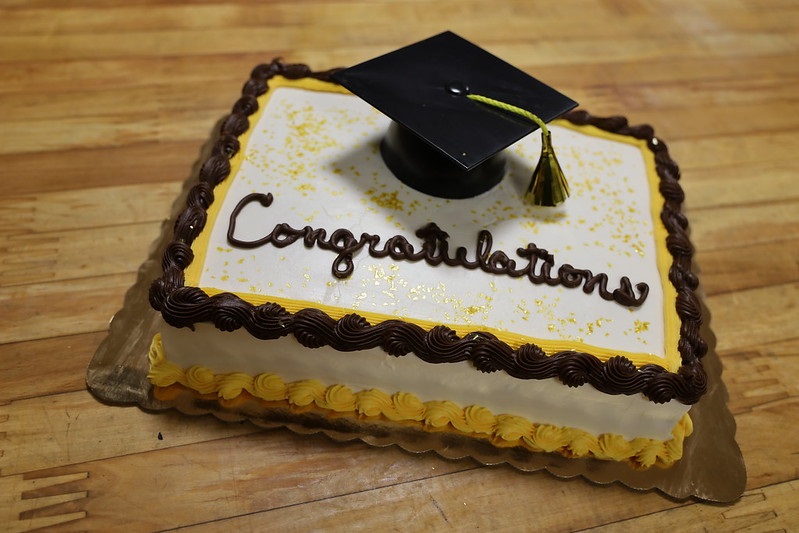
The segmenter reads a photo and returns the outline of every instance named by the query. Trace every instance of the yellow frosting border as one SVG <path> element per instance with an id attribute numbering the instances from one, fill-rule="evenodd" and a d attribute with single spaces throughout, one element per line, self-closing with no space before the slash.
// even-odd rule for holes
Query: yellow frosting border
<path id="1" fill-rule="evenodd" d="M 646 141 L 611 133 L 592 126 L 578 126 L 564 120 L 557 120 L 552 123 L 586 134 L 638 146 L 645 160 L 650 188 L 650 206 L 655 234 L 656 259 L 664 294 L 664 357 L 642 352 L 630 352 L 597 346 L 576 340 L 561 340 L 532 337 L 509 331 L 483 326 L 478 329 L 492 334 L 515 349 L 524 344 L 533 343 L 550 355 L 567 350 L 581 351 L 595 356 L 603 362 L 615 356 L 625 356 L 638 368 L 652 364 L 660 366 L 671 372 L 676 372 L 681 365 L 681 358 L 677 349 L 679 338 L 679 318 L 676 312 L 676 291 L 668 279 L 671 257 L 665 245 L 667 232 L 659 216 L 662 205 L 654 191 L 658 190 L 658 178 L 655 168 L 654 154 L 648 149 Z M 198 286 L 209 244 L 211 230 L 215 225 L 222 203 L 221 199 L 226 197 L 234 179 L 227 178 L 217 185 L 214 192 L 217 199 L 208 209 L 205 227 L 192 245 L 194 259 L 185 270 L 185 285 Z M 258 98 L 259 107 L 257 112 L 250 117 L 250 124 L 257 124 L 273 90 L 280 87 L 289 87 L 324 92 L 351 94 L 348 90 L 336 84 L 311 78 L 291 80 L 278 76 L 269 80 L 269 90 Z M 312 302 L 266 295 L 232 292 L 245 301 L 256 306 L 271 302 L 280 305 L 292 313 L 308 308 L 317 308 L 336 320 L 356 311 L 350 309 Z M 462 337 L 475 331 L 475 326 L 403 318 L 403 320 L 428 330 L 437 325 L 445 325 Z M 231 167 L 230 176 L 234 178 L 242 164 L 252 129 L 250 128 L 239 137 L 241 149 L 230 161 Z M 365 311 L 356 312 L 373 325 L 389 320 L 396 320 L 397 316 Z M 209 296 L 231 292 L 212 287 L 199 287 Z"/>
<path id="2" fill-rule="evenodd" d="M 412 393 L 396 392 L 390 395 L 377 389 L 366 389 L 355 392 L 346 386 L 338 384 L 328 385 L 313 379 L 286 382 L 276 374 L 264 373 L 253 376 L 241 372 L 217 374 L 205 367 L 193 366 L 185 369 L 171 362 L 166 358 L 160 334 L 156 334 L 150 346 L 148 379 L 157 387 L 164 388 L 179 384 L 200 394 L 216 396 L 219 400 L 230 401 L 246 394 L 265 402 L 287 402 L 291 408 L 315 407 L 329 414 L 341 414 L 360 420 L 381 420 L 411 425 L 425 431 L 451 431 L 464 435 L 488 440 L 496 447 L 521 446 L 533 452 L 555 452 L 571 458 L 591 457 L 602 460 L 625 461 L 637 469 L 647 469 L 653 466 L 667 467 L 682 457 L 683 439 L 692 433 L 692 423 L 688 414 L 684 415 L 672 431 L 673 437 L 667 441 L 645 438 L 626 439 L 622 436 L 611 434 L 594 435 L 579 429 L 534 423 L 522 417 L 508 414 L 494 414 L 487 408 L 476 405 L 461 407 L 448 400 L 423 402 Z"/>

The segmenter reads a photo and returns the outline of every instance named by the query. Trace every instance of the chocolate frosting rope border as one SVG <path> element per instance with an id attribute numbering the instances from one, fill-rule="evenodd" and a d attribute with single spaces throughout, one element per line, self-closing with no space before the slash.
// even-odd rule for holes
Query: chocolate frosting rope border
<path id="1" fill-rule="evenodd" d="M 199 173 L 199 182 L 189 191 L 185 207 L 174 224 L 174 240 L 167 245 L 162 261 L 163 276 L 151 284 L 149 297 L 152 307 L 161 313 L 166 322 L 175 327 L 191 327 L 198 322 L 210 322 L 223 332 L 243 328 L 258 339 L 273 339 L 292 334 L 302 345 L 311 348 L 327 345 L 344 352 L 379 347 L 395 357 L 412 353 L 428 363 L 470 361 L 482 372 L 503 371 L 518 379 L 546 379 L 556 377 L 567 386 L 576 387 L 588 383 L 606 394 L 642 394 L 653 402 L 664 403 L 673 399 L 685 404 L 696 403 L 707 389 L 706 374 L 700 362 L 708 347 L 699 332 L 702 321 L 701 305 L 696 294 L 698 279 L 691 270 L 693 251 L 688 235 L 688 221 L 681 211 L 684 195 L 679 183 L 679 169 L 668 153 L 666 145 L 654 136 L 654 130 L 648 125 L 630 126 L 624 117 L 597 118 L 582 110 L 569 112 L 564 118 L 576 125 L 591 125 L 609 132 L 644 140 L 655 157 L 656 170 L 660 180 L 659 190 L 664 199 L 661 219 L 668 233 L 666 244 L 673 261 L 668 275 L 677 292 L 676 310 L 681 323 L 678 347 L 682 363 L 677 372 L 672 373 L 657 365 L 647 365 L 637 368 L 626 357 L 616 356 L 603 362 L 594 355 L 575 351 L 563 351 L 548 356 L 535 344 L 527 344 L 515 349 L 489 333 L 476 331 L 460 337 L 444 325 L 427 330 L 400 320 L 389 320 L 373 325 L 354 313 L 336 320 L 317 309 L 305 309 L 292 314 L 277 304 L 271 303 L 255 306 L 230 293 L 209 296 L 199 288 L 184 286 L 184 270 L 193 260 L 192 243 L 205 226 L 207 210 L 214 200 L 214 188 L 230 175 L 230 159 L 241 149 L 238 137 L 249 129 L 249 116 L 258 110 L 257 97 L 267 92 L 269 79 L 279 75 L 288 79 L 313 78 L 327 81 L 334 70 L 315 73 L 307 65 L 287 64 L 275 60 L 254 69 L 231 113 L 221 124 L 219 136 Z"/>

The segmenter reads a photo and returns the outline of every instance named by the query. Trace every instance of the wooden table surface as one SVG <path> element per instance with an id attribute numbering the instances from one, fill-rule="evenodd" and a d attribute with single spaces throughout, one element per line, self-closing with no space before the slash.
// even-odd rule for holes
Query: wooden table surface
<path id="1" fill-rule="evenodd" d="M 3 0 L 0 4 L 0 492 L 0 529 L 16 532 L 45 526 L 57 530 L 160 530 L 184 526 L 205 531 L 244 529 L 506 530 L 657 529 L 774 531 L 799 528 L 796 508 L 799 494 L 799 160 L 799 4 L 793 0 L 572 0 L 541 2 L 325 0 L 207 1 L 186 5 L 176 0 Z M 597 486 L 580 479 L 560 480 L 546 473 L 522 474 L 508 467 L 493 467 L 353 443 L 336 443 L 323 436 L 302 437 L 285 430 L 263 431 L 248 425 L 101 404 L 86 391 L 85 370 L 125 294 L 215 122 L 229 110 L 252 66 L 278 56 L 319 69 L 353 64 L 449 28 L 569 94 L 596 115 L 625 114 L 634 123 L 651 123 L 680 164 L 701 275 L 748 474 L 747 491 L 733 506 L 673 501 L 655 492 L 638 493 L 619 485 Z"/>

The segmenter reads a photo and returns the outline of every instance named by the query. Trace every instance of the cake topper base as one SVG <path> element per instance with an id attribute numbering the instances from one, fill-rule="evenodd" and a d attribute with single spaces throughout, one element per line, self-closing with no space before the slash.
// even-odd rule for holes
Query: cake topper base
<path id="1" fill-rule="evenodd" d="M 498 184 L 504 176 L 506 160 L 501 152 L 491 157 L 472 169 L 468 169 L 444 156 L 408 129 L 395 122 L 392 122 L 381 144 L 381 154 L 386 165 L 398 179 L 413 189 L 436 197 L 454 199 L 471 198 L 488 191 Z"/>

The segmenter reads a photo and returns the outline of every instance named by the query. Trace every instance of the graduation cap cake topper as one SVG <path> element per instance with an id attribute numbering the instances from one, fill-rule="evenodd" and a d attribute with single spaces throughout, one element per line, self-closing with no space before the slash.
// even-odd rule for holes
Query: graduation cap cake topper
<path id="1" fill-rule="evenodd" d="M 569 194 L 553 151 L 545 124 L 578 105 L 573 100 L 452 32 L 445 32 L 333 74 L 333 79 L 392 119 L 392 123 L 381 144 L 381 153 L 387 165 L 400 180 L 413 188 L 434 196 L 449 198 L 469 198 L 486 191 L 501 181 L 505 168 L 504 149 L 538 128 L 542 129 L 542 155 L 527 194 L 538 205 L 556 205 Z"/>

